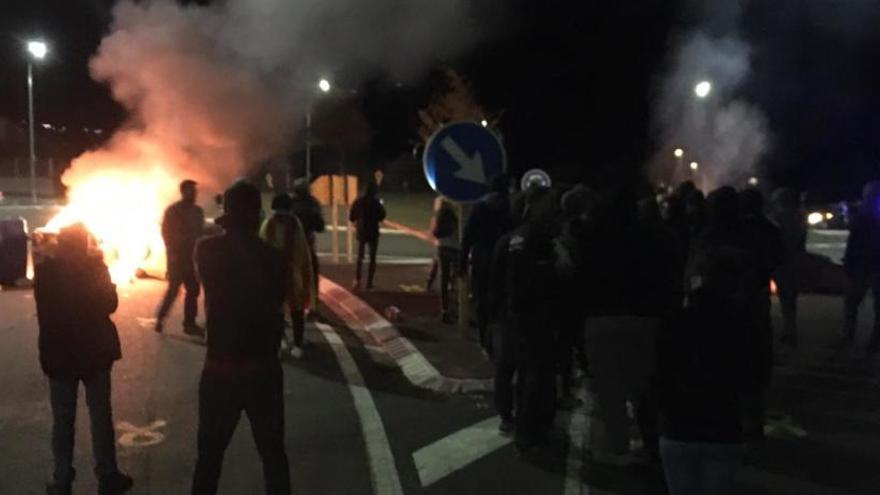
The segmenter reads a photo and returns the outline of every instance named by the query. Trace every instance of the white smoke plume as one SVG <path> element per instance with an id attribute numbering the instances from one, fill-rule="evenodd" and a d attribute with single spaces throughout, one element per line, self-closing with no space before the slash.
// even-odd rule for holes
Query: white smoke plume
<path id="1" fill-rule="evenodd" d="M 166 174 L 175 180 L 190 176 L 217 191 L 257 163 L 281 152 L 293 144 L 308 99 L 314 97 L 316 81 L 345 66 L 350 84 L 381 70 L 402 79 L 416 75 L 437 58 L 452 54 L 477 39 L 478 31 L 468 21 L 465 0 L 369 0 L 225 0 L 206 6 L 183 6 L 171 0 L 121 1 L 113 9 L 113 22 L 90 65 L 94 79 L 109 84 L 114 98 L 130 111 L 130 120 L 101 151 L 87 153 L 75 160 L 63 180 L 72 187 L 95 174 L 112 173 L 115 167 L 130 173 L 139 170 L 146 174 Z M 161 195 L 176 194 L 164 187 Z"/>
<path id="2" fill-rule="evenodd" d="M 761 159 L 770 145 L 770 136 L 766 117 L 760 109 L 737 96 L 738 89 L 749 77 L 751 52 L 749 45 L 736 35 L 736 23 L 740 10 L 736 2 L 730 2 L 731 7 L 721 13 L 717 12 L 703 24 L 715 34 L 700 30 L 690 33 L 676 46 L 671 69 L 664 82 L 654 112 L 654 128 L 659 134 L 661 146 L 653 161 L 651 171 L 654 179 L 672 184 L 691 179 L 705 191 L 724 185 L 742 185 L 751 177 L 759 174 L 758 167 Z M 713 87 L 707 98 L 698 98 L 694 91 L 695 85 L 702 81 L 709 81 Z M 672 154 L 676 148 L 684 149 L 684 156 L 679 159 Z M 700 165 L 695 173 L 688 165 L 694 161 Z"/>
<path id="3" fill-rule="evenodd" d="M 479 32 L 467 17 L 468 0 L 219 0 L 207 6 L 183 6 L 171 0 L 121 0 L 114 6 L 112 26 L 89 64 L 93 78 L 110 86 L 113 97 L 129 111 L 131 117 L 103 148 L 78 156 L 61 178 L 68 188 L 68 205 L 44 227 L 51 232 L 82 221 L 98 241 L 115 282 L 129 281 L 140 268 L 160 273 L 164 265 L 164 248 L 159 228 L 164 208 L 178 197 L 177 185 L 183 178 L 196 179 L 207 192 L 220 192 L 234 179 L 247 174 L 264 161 L 282 156 L 293 147 L 309 101 L 316 97 L 318 79 L 345 72 L 344 90 L 357 89 L 358 82 L 375 74 L 391 74 L 399 80 L 419 74 L 438 58 L 451 55 L 476 39 Z"/>

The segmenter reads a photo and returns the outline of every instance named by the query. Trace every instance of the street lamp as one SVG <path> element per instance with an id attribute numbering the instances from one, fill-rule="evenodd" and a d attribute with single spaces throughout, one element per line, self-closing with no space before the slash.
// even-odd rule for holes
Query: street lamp
<path id="1" fill-rule="evenodd" d="M 28 63 L 28 74 L 27 78 L 28 86 L 29 131 L 30 170 L 31 196 L 32 201 L 35 205 L 37 201 L 36 178 L 36 162 L 34 120 L 33 85 L 33 64 L 34 60 L 38 61 L 44 59 L 48 52 L 48 48 L 46 43 L 38 40 L 32 40 L 27 43 L 27 51 L 29 52 Z"/>
<path id="2" fill-rule="evenodd" d="M 694 91 L 697 97 L 701 98 L 706 98 L 710 93 L 712 89 L 712 84 L 708 81 L 703 80 L 697 83 L 694 88 Z"/>
<path id="3" fill-rule="evenodd" d="M 694 161 L 693 160 L 690 164 L 690 168 L 691 170 L 696 172 L 699 168 L 699 166 L 698 162 Z"/>
<path id="4" fill-rule="evenodd" d="M 307 99 L 306 112 L 306 178 L 309 183 L 311 182 L 311 149 L 312 141 L 311 137 L 312 131 L 312 99 L 311 96 Z M 323 78 L 318 81 L 317 88 L 323 93 L 327 93 L 331 91 L 332 87 L 331 83 L 327 79 Z"/>
<path id="5" fill-rule="evenodd" d="M 680 148 L 676 148 L 673 153 L 675 157 L 680 159 L 681 158 L 684 156 L 684 150 Z"/>
<path id="6" fill-rule="evenodd" d="M 759 184 L 759 180 L 757 177 L 753 176 L 748 179 L 748 184 L 753 187 L 757 186 Z"/>

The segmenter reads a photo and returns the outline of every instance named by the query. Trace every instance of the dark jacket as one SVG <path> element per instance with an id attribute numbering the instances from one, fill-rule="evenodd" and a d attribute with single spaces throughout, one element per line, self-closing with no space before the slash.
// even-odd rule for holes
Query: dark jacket
<path id="1" fill-rule="evenodd" d="M 498 193 L 490 193 L 474 206 L 464 226 L 461 250 L 461 268 L 467 268 L 469 259 L 476 271 L 485 271 L 487 276 L 494 248 L 499 238 L 511 228 L 509 197 Z"/>
<path id="2" fill-rule="evenodd" d="M 688 296 L 688 306 L 696 308 L 710 308 L 705 312 L 712 318 L 705 324 L 716 325 L 730 325 L 742 336 L 745 353 L 740 369 L 745 383 L 754 389 L 761 389 L 767 385 L 772 369 L 772 335 L 769 317 L 767 287 L 764 283 L 766 272 L 761 261 L 761 254 L 755 250 L 744 230 L 735 228 L 716 230 L 711 228 L 693 242 L 685 273 Z"/>
<path id="3" fill-rule="evenodd" d="M 669 312 L 671 305 L 677 304 L 679 291 L 677 287 L 681 264 L 678 260 L 677 244 L 671 243 L 666 244 L 652 231 L 633 223 L 623 224 L 610 223 L 606 222 L 595 231 L 594 238 L 585 248 L 584 290 L 582 300 L 589 316 L 631 316 L 660 317 Z"/>
<path id="4" fill-rule="evenodd" d="M 773 273 L 783 261 L 786 255 L 786 248 L 779 228 L 775 225 L 765 216 L 761 214 L 744 220 L 744 234 L 751 250 L 755 253 L 755 259 L 757 263 L 757 290 L 761 290 L 769 296 L 769 283 Z"/>
<path id="5" fill-rule="evenodd" d="M 507 280 L 509 263 L 508 258 L 510 239 L 513 234 L 509 232 L 501 236 L 496 243 L 491 260 L 489 280 L 489 316 L 491 321 L 502 324 L 507 324 L 509 320 L 508 279 Z"/>
<path id="6" fill-rule="evenodd" d="M 207 360 L 258 362 L 276 360 L 283 330 L 283 316 L 282 309 L 287 279 L 280 254 L 255 236 L 231 231 L 221 235 L 202 239 L 196 247 L 195 262 L 198 274 L 204 286 L 207 323 Z"/>
<path id="7" fill-rule="evenodd" d="M 314 250 L 316 233 L 324 232 L 325 228 L 325 223 L 321 207 L 317 200 L 312 195 L 301 195 L 297 194 L 292 199 L 290 211 L 298 218 L 304 229 L 305 234 L 310 247 Z"/>
<path id="8" fill-rule="evenodd" d="M 203 209 L 196 205 L 178 201 L 168 207 L 163 216 L 161 230 L 166 249 L 168 267 L 169 273 L 179 270 L 185 273 L 193 271 L 192 258 L 196 242 L 204 234 L 205 224 Z"/>
<path id="9" fill-rule="evenodd" d="M 108 270 L 100 258 L 86 257 L 79 259 L 56 257 L 47 259 L 35 266 L 34 295 L 39 326 L 38 345 L 42 369 L 48 376 L 58 379 L 83 378 L 109 369 L 114 361 L 121 358 L 120 343 L 116 327 L 109 316 L 117 310 L 118 301 L 115 286 L 111 281 Z"/>
<path id="10" fill-rule="evenodd" d="M 511 323 L 516 326 L 523 343 L 537 351 L 548 351 L 552 347 L 553 337 L 552 330 L 546 324 L 554 317 L 555 301 L 555 289 L 558 283 L 556 268 L 556 256 L 553 242 L 555 233 L 545 226 L 528 222 L 514 230 L 510 235 L 506 253 L 507 306 L 506 311 Z"/>
<path id="11" fill-rule="evenodd" d="M 868 212 L 862 205 L 852 217 L 850 225 L 850 234 L 848 238 L 844 259 L 844 267 L 848 276 L 880 275 L 880 221 Z"/>
<path id="12" fill-rule="evenodd" d="M 659 343 L 660 428 L 662 435 L 673 440 L 691 442 L 737 443 L 741 441 L 741 427 L 739 413 L 739 398 L 743 386 L 744 366 L 746 355 L 742 329 L 737 323 L 740 319 L 732 307 L 718 304 L 694 306 L 682 311 L 678 317 L 667 320 L 661 332 Z"/>
<path id="13" fill-rule="evenodd" d="M 385 220 L 386 216 L 386 211 L 380 199 L 374 196 L 366 195 L 358 198 L 352 205 L 350 212 L 349 219 L 356 227 L 358 240 L 364 242 L 377 240 L 379 236 L 381 222 Z"/>

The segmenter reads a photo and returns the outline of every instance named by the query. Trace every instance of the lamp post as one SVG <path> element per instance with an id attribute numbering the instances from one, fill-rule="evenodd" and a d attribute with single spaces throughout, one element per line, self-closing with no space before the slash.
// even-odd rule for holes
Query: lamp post
<path id="1" fill-rule="evenodd" d="M 306 154 L 305 158 L 306 162 L 306 177 L 307 181 L 311 182 L 312 175 L 311 172 L 311 156 L 312 134 L 312 98 L 310 97 L 307 102 L 306 121 Z M 331 83 L 326 79 L 323 78 L 319 80 L 317 87 L 322 93 L 328 93 L 332 88 Z"/>
<path id="2" fill-rule="evenodd" d="M 30 175 L 31 197 L 32 203 L 36 204 L 37 200 L 36 175 L 35 129 L 34 115 L 33 80 L 33 64 L 34 60 L 40 60 L 44 59 L 48 51 L 47 43 L 40 41 L 29 41 L 27 44 L 27 51 L 29 52 L 28 63 L 28 73 L 27 77 L 28 89 L 29 134 Z"/>

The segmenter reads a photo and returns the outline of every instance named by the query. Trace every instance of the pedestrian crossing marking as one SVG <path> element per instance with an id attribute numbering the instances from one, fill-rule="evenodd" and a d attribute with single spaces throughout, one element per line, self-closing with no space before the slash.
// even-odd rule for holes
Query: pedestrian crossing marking
<path id="1" fill-rule="evenodd" d="M 422 486 L 426 487 L 471 464 L 512 442 L 511 438 L 500 435 L 498 431 L 500 420 L 499 416 L 493 416 L 454 433 L 414 452 L 412 456 L 417 469 Z"/>

